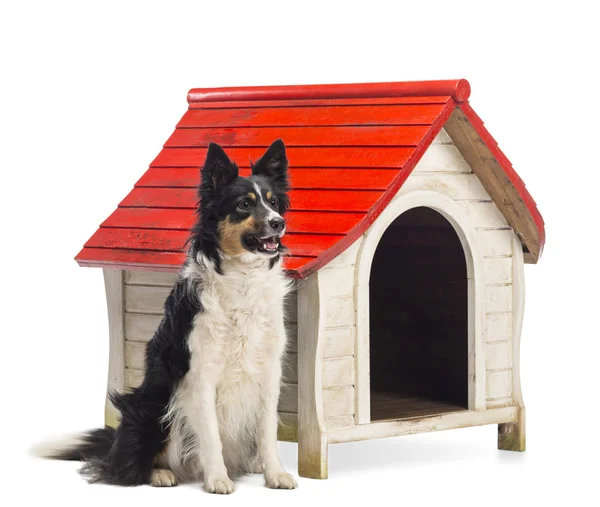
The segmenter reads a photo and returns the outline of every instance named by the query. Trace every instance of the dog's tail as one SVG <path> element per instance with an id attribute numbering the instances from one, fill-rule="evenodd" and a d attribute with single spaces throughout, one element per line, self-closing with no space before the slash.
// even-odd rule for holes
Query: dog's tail
<path id="1" fill-rule="evenodd" d="M 62 439 L 42 443 L 35 446 L 31 450 L 33 454 L 39 457 L 50 459 L 76 461 L 93 461 L 106 459 L 110 452 L 116 436 L 116 430 L 110 427 L 104 427 L 106 428 L 93 430 L 85 433 L 73 435 Z"/>

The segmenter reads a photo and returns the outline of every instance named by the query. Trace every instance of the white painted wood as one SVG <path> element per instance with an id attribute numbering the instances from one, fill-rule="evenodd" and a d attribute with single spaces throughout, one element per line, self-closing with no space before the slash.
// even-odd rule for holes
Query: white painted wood
<path id="1" fill-rule="evenodd" d="M 455 200 L 480 200 L 491 201 L 489 196 L 477 177 L 473 174 L 423 173 L 413 172 L 402 187 L 399 194 L 404 194 L 419 190 L 430 190 L 437 191 Z"/>
<path id="2" fill-rule="evenodd" d="M 353 386 L 346 386 L 344 387 L 339 387 L 323 389 L 323 412 L 325 417 L 337 417 L 345 415 L 354 415 L 354 402 L 355 398 Z"/>
<path id="3" fill-rule="evenodd" d="M 298 414 L 294 413 L 278 412 L 280 432 L 279 432 L 280 436 L 282 432 L 289 438 L 282 438 L 286 441 L 298 442 Z M 328 417 L 325 418 L 325 425 L 327 429 L 354 426 L 354 415 L 344 415 L 346 416 Z"/>
<path id="4" fill-rule="evenodd" d="M 130 341 L 145 342 L 149 341 L 154 335 L 162 319 L 162 315 L 139 314 L 131 313 L 125 313 L 125 338 Z"/>
<path id="5" fill-rule="evenodd" d="M 125 368 L 125 388 L 135 388 L 139 386 L 142 382 L 144 377 L 144 371 L 142 370 Z"/>
<path id="6" fill-rule="evenodd" d="M 356 373 L 356 423 L 361 424 L 370 423 L 369 336 L 369 283 L 372 261 L 381 237 L 394 220 L 407 210 L 421 206 L 426 206 L 440 213 L 451 223 L 461 242 L 466 258 L 469 294 L 469 409 L 485 409 L 485 385 L 486 381 L 484 347 L 485 313 L 484 301 L 485 293 L 483 262 L 479 251 L 478 238 L 470 217 L 458 203 L 438 192 L 422 190 L 396 196 L 365 234 L 358 257 L 355 287 L 356 313 L 356 345 L 355 349 Z"/>
<path id="7" fill-rule="evenodd" d="M 329 418 L 325 418 L 325 423 L 328 431 L 335 428 L 354 426 L 355 423 L 353 415 L 344 415 L 346 416 L 341 416 Z"/>
<path id="8" fill-rule="evenodd" d="M 130 285 L 139 285 L 160 286 L 172 288 L 177 280 L 178 273 L 143 271 L 136 271 L 125 271 L 125 284 Z"/>
<path id="9" fill-rule="evenodd" d="M 354 266 L 346 266 L 348 267 L 338 268 L 324 269 L 319 277 L 322 284 L 324 293 L 329 297 L 345 296 L 352 297 L 354 288 Z"/>
<path id="10" fill-rule="evenodd" d="M 520 374 L 520 348 L 521 336 L 524 312 L 525 296 L 525 288 L 524 263 L 522 245 L 516 234 L 514 234 L 512 243 L 513 251 L 513 310 L 512 317 L 513 315 L 512 327 L 513 333 L 512 337 L 513 347 L 513 383 L 512 392 L 514 400 L 518 406 L 522 408 L 524 423 L 524 402 L 522 394 Z"/>
<path id="11" fill-rule="evenodd" d="M 352 266 L 356 264 L 357 257 L 360 246 L 360 239 L 356 241 L 344 251 L 341 253 L 324 267 L 321 271 L 329 269 Z"/>
<path id="12" fill-rule="evenodd" d="M 411 419 L 358 425 L 346 428 L 333 428 L 328 432 L 329 443 L 338 443 L 399 436 L 436 431 L 459 428 L 491 424 L 515 422 L 517 417 L 517 408 L 513 407 L 493 409 L 475 411 L 463 411 L 433 416 L 424 418 L 420 417 Z"/>
<path id="13" fill-rule="evenodd" d="M 504 217 L 497 207 L 494 202 L 481 202 L 459 201 L 459 204 L 463 210 L 468 216 L 471 222 L 476 229 L 491 228 L 507 228 L 508 225 Z"/>
<path id="14" fill-rule="evenodd" d="M 493 257 L 512 256 L 512 241 L 513 231 L 506 228 L 505 229 L 487 230 L 478 230 L 477 233 L 478 241 L 481 250 L 481 254 L 484 258 Z"/>
<path id="15" fill-rule="evenodd" d="M 133 369 L 145 369 L 145 359 L 146 343 L 142 342 L 132 342 L 125 340 L 125 367 Z"/>
<path id="16" fill-rule="evenodd" d="M 488 313 L 486 317 L 486 324 L 487 328 L 486 335 L 486 339 L 488 343 L 496 341 L 500 341 L 511 340 L 513 336 L 512 326 L 513 328 L 513 316 L 511 312 L 506 312 L 502 313 Z"/>
<path id="17" fill-rule="evenodd" d="M 491 313 L 498 312 L 508 312 L 512 311 L 512 285 L 508 284 L 509 285 L 486 285 L 486 310 Z"/>
<path id="18" fill-rule="evenodd" d="M 109 358 L 107 388 L 107 395 L 105 403 L 105 425 L 113 427 L 117 427 L 120 415 L 118 411 L 109 400 L 108 394 L 112 392 L 122 392 L 125 386 L 125 354 L 124 311 L 123 270 L 103 269 L 109 326 Z"/>
<path id="19" fill-rule="evenodd" d="M 504 257 L 502 258 L 484 258 L 483 263 L 485 272 L 486 284 L 512 283 L 512 257 Z"/>
<path id="20" fill-rule="evenodd" d="M 325 326 L 328 328 L 353 325 L 355 321 L 355 308 L 353 296 L 348 296 L 344 297 L 337 297 L 327 298 L 325 304 Z"/>
<path id="21" fill-rule="evenodd" d="M 512 355 L 512 339 L 511 341 L 486 343 L 486 368 L 489 370 L 507 369 L 512 367 L 513 360 Z"/>
<path id="22" fill-rule="evenodd" d="M 433 144 L 453 144 L 453 143 L 450 137 L 445 130 L 443 127 L 433 141 Z"/>
<path id="23" fill-rule="evenodd" d="M 488 409 L 493 408 L 497 408 L 504 407 L 513 406 L 513 401 L 511 397 L 506 397 L 508 398 L 499 398 L 488 400 L 487 400 L 486 404 Z"/>
<path id="24" fill-rule="evenodd" d="M 298 323 L 298 472 L 302 477 L 326 478 L 328 474 L 327 436 L 325 423 L 324 404 L 324 395 L 322 390 L 323 356 L 325 317 L 324 303 L 319 282 L 319 271 L 309 276 L 298 285 L 298 314 L 302 317 Z"/>
<path id="25" fill-rule="evenodd" d="M 324 333 L 324 350 L 323 354 L 325 358 L 348 356 L 354 356 L 355 338 L 355 326 L 347 326 L 339 328 L 326 329 Z"/>
<path id="26" fill-rule="evenodd" d="M 509 370 L 491 371 L 487 372 L 487 399 L 505 398 L 511 396 L 512 386 L 512 370 L 508 369 Z"/>
<path id="27" fill-rule="evenodd" d="M 463 248 L 466 257 L 467 267 L 471 264 L 472 268 L 466 268 L 474 274 L 468 276 L 467 282 L 468 292 L 467 296 L 468 300 L 468 388 L 468 409 L 473 410 L 480 410 L 485 407 L 486 391 L 485 358 L 484 354 L 485 338 L 485 296 L 485 287 L 483 281 L 484 274 L 481 265 L 481 261 L 475 243 L 467 246 L 463 243 Z M 474 236 L 474 231 L 471 230 L 469 235 L 472 240 Z"/>
<path id="28" fill-rule="evenodd" d="M 355 424 L 362 424 L 370 423 L 370 345 L 370 299 L 369 292 L 370 274 L 373 257 L 378 243 L 385 230 L 393 220 L 385 213 L 389 206 L 373 225 L 364 236 L 358 257 L 355 276 L 356 325 L 355 336 L 355 407 Z M 380 220 L 385 220 L 387 224 L 385 228 L 379 226 Z"/>
<path id="29" fill-rule="evenodd" d="M 164 310 L 164 303 L 172 290 L 168 287 L 164 287 L 129 285 L 125 285 L 125 308 L 127 312 L 163 315 Z"/>
<path id="30" fill-rule="evenodd" d="M 324 359 L 323 364 L 323 388 L 334 387 L 349 386 L 354 384 L 354 358 L 351 356 L 344 357 Z"/>
<path id="31" fill-rule="evenodd" d="M 432 144 L 417 164 L 413 172 L 440 172 L 463 173 L 468 173 L 472 172 L 470 167 L 459 151 L 454 145 L 440 144 Z"/>

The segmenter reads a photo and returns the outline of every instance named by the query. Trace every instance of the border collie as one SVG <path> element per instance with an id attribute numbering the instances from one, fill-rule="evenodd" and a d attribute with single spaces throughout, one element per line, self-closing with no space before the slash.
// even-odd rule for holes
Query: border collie
<path id="1" fill-rule="evenodd" d="M 235 490 L 231 478 L 244 473 L 263 473 L 268 488 L 292 489 L 297 487 L 294 478 L 283 469 L 277 449 L 277 408 L 280 389 L 281 363 L 286 344 L 283 304 L 290 285 L 281 267 L 281 256 L 285 250 L 281 242 L 285 232 L 284 215 L 289 206 L 288 164 L 284 143 L 277 139 L 252 167 L 252 174 L 247 178 L 238 176 L 238 168 L 218 144 L 210 144 L 201 174 L 197 222 L 190 235 L 187 259 L 164 306 L 164 317 L 146 349 L 145 374 L 142 384 L 130 392 L 109 394 L 111 400 L 122 416 L 117 430 L 108 427 L 92 431 L 41 452 L 45 457 L 86 461 L 81 473 L 90 481 L 121 485 L 175 486 L 178 481 L 203 479 L 205 491 L 227 495 Z"/>

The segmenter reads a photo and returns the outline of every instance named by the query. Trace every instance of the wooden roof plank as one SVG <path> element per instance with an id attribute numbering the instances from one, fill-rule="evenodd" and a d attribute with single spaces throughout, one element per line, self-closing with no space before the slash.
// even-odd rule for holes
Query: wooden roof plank
<path id="1" fill-rule="evenodd" d="M 366 149 L 362 147 L 291 147 L 286 150 L 289 161 L 291 167 L 350 167 L 373 168 L 401 168 L 415 148 L 410 147 L 379 147 Z M 151 167 L 177 167 L 200 168 L 203 164 L 206 156 L 207 148 L 164 148 L 151 164 Z M 262 147 L 231 147 L 227 149 L 227 153 L 231 160 L 236 161 L 240 167 L 250 168 L 250 161 L 257 161 L 271 142 Z M 271 135 L 271 141 L 275 140 L 278 136 L 275 131 Z"/>
<path id="2" fill-rule="evenodd" d="M 194 210 L 184 209 L 160 208 L 119 208 L 100 225 L 104 227 L 111 227 L 149 229 L 161 229 L 188 230 L 193 226 L 196 216 Z M 287 231 L 292 233 L 344 234 L 364 218 L 365 213 L 351 212 L 328 212 L 296 211 L 286 214 L 286 221 Z"/>
<path id="3" fill-rule="evenodd" d="M 229 127 L 221 127 L 182 129 L 176 129 L 165 144 L 165 148 L 183 148 L 206 147 L 212 142 L 219 144 L 226 149 L 230 147 L 252 147 L 257 146 L 266 148 L 277 138 L 283 139 L 287 149 L 295 147 L 344 146 L 416 146 L 428 129 L 430 125 L 412 125 L 410 126 L 358 126 L 300 127 L 278 127 L 276 131 L 269 127 L 249 127 L 245 128 Z"/>
<path id="4" fill-rule="evenodd" d="M 291 210 L 324 211 L 357 211 L 366 212 L 382 195 L 383 191 L 355 190 L 342 191 L 336 190 L 291 190 L 290 194 Z M 118 206 L 123 207 L 131 207 L 195 209 L 199 199 L 195 188 L 135 187 Z"/>
<path id="5" fill-rule="evenodd" d="M 177 229 L 147 229 L 116 227 L 102 227 L 85 243 L 84 248 L 95 248 L 133 250 L 143 250 L 161 252 L 173 252 L 178 253 L 183 252 L 190 231 Z M 335 244 L 339 239 L 341 235 L 315 234 L 308 234 L 286 234 L 283 239 L 283 243 L 295 256 L 309 256 L 316 257 Z"/>
<path id="6" fill-rule="evenodd" d="M 404 125 L 430 125 L 440 113 L 443 104 L 419 104 L 417 105 L 362 105 L 354 106 L 292 107 L 237 109 L 190 109 L 178 123 L 177 128 L 202 128 L 245 127 L 249 128 L 266 127 L 292 127 L 300 125 L 304 128 L 318 126 L 329 126 Z"/>
<path id="7" fill-rule="evenodd" d="M 86 267 L 95 267 L 119 269 L 151 271 L 178 272 L 185 260 L 185 254 L 179 253 L 116 249 L 100 248 L 83 248 L 75 258 L 79 265 Z M 292 256 L 284 258 L 283 267 L 293 276 L 297 276 L 297 270 L 315 259 L 311 257 L 296 257 Z"/>
<path id="8" fill-rule="evenodd" d="M 112 267 L 122 269 L 136 269 L 173 271 L 178 271 L 185 260 L 185 254 L 181 253 L 165 252 L 160 252 L 145 250 L 133 250 L 106 248 L 89 248 L 85 247 L 81 251 L 74 259 L 81 265 L 97 267 Z"/>
<path id="9" fill-rule="evenodd" d="M 314 169 L 300 168 L 291 168 L 289 172 L 292 187 L 296 190 L 300 189 L 323 190 L 360 190 L 385 191 L 398 173 L 398 169 L 359 169 L 325 168 Z M 199 181 L 199 170 L 194 168 L 181 168 L 173 169 L 151 168 L 136 182 L 136 187 L 161 187 L 184 188 L 197 188 Z M 251 173 L 249 169 L 240 171 L 240 176 L 247 176 Z"/>

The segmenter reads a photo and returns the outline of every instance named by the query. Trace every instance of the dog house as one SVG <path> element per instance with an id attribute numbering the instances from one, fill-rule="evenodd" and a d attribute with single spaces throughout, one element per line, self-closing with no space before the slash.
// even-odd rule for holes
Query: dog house
<path id="1" fill-rule="evenodd" d="M 199 173 L 209 141 L 219 142 L 240 166 L 242 175 L 276 137 L 287 143 L 292 187 L 287 239 L 291 252 L 284 265 L 297 282 L 287 313 L 290 348 L 280 396 L 280 439 L 299 442 L 299 475 L 318 478 L 327 477 L 327 444 L 487 424 L 499 424 L 498 447 L 521 452 L 525 447 L 525 413 L 519 377 L 519 346 L 524 304 L 524 263 L 537 263 L 544 243 L 544 223 L 528 190 L 468 102 L 470 84 L 456 81 L 209 89 L 192 89 L 188 96 L 189 107 L 157 157 L 113 213 L 101 225 L 76 258 L 80 265 L 104 268 L 110 328 L 109 390 L 136 386 L 142 379 L 144 347 L 161 320 L 162 307 L 184 258 L 183 247 L 193 222 Z M 117 425 L 116 411 L 107 401 L 106 424 Z"/>

